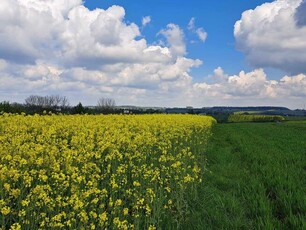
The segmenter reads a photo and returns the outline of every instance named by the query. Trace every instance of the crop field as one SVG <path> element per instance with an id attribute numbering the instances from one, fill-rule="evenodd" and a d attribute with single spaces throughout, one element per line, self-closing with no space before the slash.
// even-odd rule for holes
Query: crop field
<path id="1" fill-rule="evenodd" d="M 205 150 L 211 134 L 211 128 L 215 121 L 212 117 L 184 115 L 152 115 L 134 116 L 112 115 L 105 116 L 79 115 L 69 116 L 64 115 L 28 116 L 3 114 L 0 119 L 0 229 L 139 229 L 158 229 L 179 228 L 189 215 L 189 199 L 195 196 L 197 188 L 202 180 L 204 171 L 202 165 Z"/>
<path id="2" fill-rule="evenodd" d="M 242 123 L 220 124 L 215 125 L 213 129 L 213 135 L 205 155 L 207 159 L 209 172 L 204 174 L 203 182 L 199 188 L 197 201 L 192 203 L 193 212 L 190 219 L 182 229 L 284 229 L 306 230 L 306 121 L 293 121 L 295 122 L 269 123 Z"/>
<path id="3" fill-rule="evenodd" d="M 265 122 L 282 121 L 286 120 L 285 119 L 284 117 L 277 115 L 262 115 L 254 114 L 250 115 L 238 114 L 233 114 L 228 117 L 228 122 Z"/>
<path id="4" fill-rule="evenodd" d="M 252 123 L 248 122 L 239 123 L 215 124 L 215 120 L 210 117 L 189 115 L 143 115 L 139 116 L 109 115 L 53 115 L 37 116 L 12 115 L 5 114 L 0 117 L 0 229 L 272 229 L 306 229 L 306 121 Z"/>

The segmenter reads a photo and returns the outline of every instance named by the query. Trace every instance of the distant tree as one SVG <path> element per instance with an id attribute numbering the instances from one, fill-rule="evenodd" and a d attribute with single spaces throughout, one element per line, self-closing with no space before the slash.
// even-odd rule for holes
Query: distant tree
<path id="1" fill-rule="evenodd" d="M 113 111 L 114 110 L 116 105 L 115 100 L 111 98 L 106 98 L 102 97 L 98 99 L 97 105 L 97 109 L 102 112 L 108 113 Z"/>
<path id="2" fill-rule="evenodd" d="M 84 114 L 86 112 L 84 107 L 83 106 L 81 102 L 79 102 L 73 109 L 73 113 L 78 114 Z"/>
<path id="3" fill-rule="evenodd" d="M 0 112 L 6 112 L 7 113 L 12 112 L 12 108 L 9 102 L 7 101 L 2 101 L 4 102 L 0 102 Z"/>
<path id="4" fill-rule="evenodd" d="M 2 101 L 4 102 L 0 102 L 0 112 L 13 113 L 18 113 L 25 112 L 25 108 L 24 105 L 14 102 L 15 103 L 11 103 L 7 101 Z"/>
<path id="5" fill-rule="evenodd" d="M 67 97 L 63 96 L 56 95 L 46 96 L 31 95 L 25 99 L 25 105 L 29 107 L 36 107 L 53 109 L 60 108 L 65 108 L 69 106 L 69 103 Z"/>
<path id="6" fill-rule="evenodd" d="M 26 112 L 25 107 L 23 104 L 14 102 L 10 104 L 14 113 L 19 113 Z"/>
<path id="7" fill-rule="evenodd" d="M 25 99 L 25 105 L 29 107 L 38 106 L 39 106 L 40 100 L 40 96 L 34 95 L 32 95 L 28 97 Z"/>
<path id="8" fill-rule="evenodd" d="M 69 107 L 69 102 L 67 97 L 66 96 L 62 96 L 60 102 L 60 106 L 61 108 L 65 108 Z"/>

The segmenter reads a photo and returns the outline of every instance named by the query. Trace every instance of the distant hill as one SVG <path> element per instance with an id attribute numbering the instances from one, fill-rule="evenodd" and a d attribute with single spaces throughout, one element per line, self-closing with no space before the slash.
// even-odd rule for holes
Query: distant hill
<path id="1" fill-rule="evenodd" d="M 234 107 L 218 106 L 214 106 L 216 107 L 211 107 L 212 110 L 216 110 L 227 111 L 225 110 L 232 111 L 269 111 L 276 110 L 289 111 L 291 110 L 285 107 L 266 106 L 256 106 L 238 107 Z"/>
<path id="2" fill-rule="evenodd" d="M 256 106 L 238 107 L 216 106 L 214 107 L 192 108 L 193 107 L 179 108 L 166 108 L 165 111 L 167 113 L 182 113 L 203 114 L 211 115 L 220 114 L 231 114 L 235 113 L 246 114 L 253 114 L 272 115 L 293 116 L 306 116 L 306 110 L 290 110 L 290 109 L 286 107 L 266 106 Z"/>

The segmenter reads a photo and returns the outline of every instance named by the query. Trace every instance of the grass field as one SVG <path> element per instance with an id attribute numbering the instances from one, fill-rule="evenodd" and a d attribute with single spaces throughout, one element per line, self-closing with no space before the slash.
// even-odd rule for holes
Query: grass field
<path id="1" fill-rule="evenodd" d="M 306 121 L 306 117 L 304 116 L 286 116 L 284 117 L 286 121 Z"/>
<path id="2" fill-rule="evenodd" d="M 210 142 L 207 154 L 207 168 L 210 172 L 204 175 L 204 182 L 199 189 L 197 201 L 190 202 L 193 204 L 191 217 L 183 229 L 306 229 L 306 195 L 306 122 L 298 122 L 269 123 L 217 124 L 214 128 L 214 134 Z"/>

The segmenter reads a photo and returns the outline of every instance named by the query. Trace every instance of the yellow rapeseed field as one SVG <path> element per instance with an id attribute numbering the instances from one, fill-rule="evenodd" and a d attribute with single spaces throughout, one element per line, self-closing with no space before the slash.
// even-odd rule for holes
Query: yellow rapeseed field
<path id="1" fill-rule="evenodd" d="M 203 152 L 211 133 L 211 126 L 216 122 L 212 117 L 185 115 L 143 115 L 139 116 L 111 115 L 60 115 L 32 116 L 3 114 L 0 117 L 0 229 L 154 229 L 160 228 L 164 219 L 170 217 L 178 222 L 187 210 L 185 199 L 189 191 L 200 183 L 203 170 L 198 165 L 199 158 L 203 156 Z"/>

